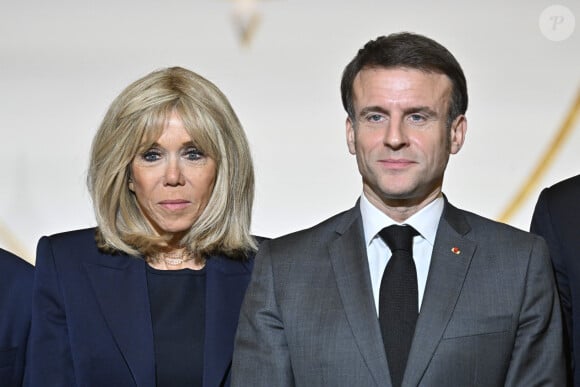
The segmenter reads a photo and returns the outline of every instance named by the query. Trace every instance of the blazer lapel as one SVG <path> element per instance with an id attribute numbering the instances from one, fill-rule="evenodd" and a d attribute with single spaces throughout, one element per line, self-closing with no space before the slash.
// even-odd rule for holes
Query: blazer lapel
<path id="1" fill-rule="evenodd" d="M 234 338 L 239 317 L 239 311 L 251 274 L 251 262 L 232 261 L 227 258 L 218 256 L 209 258 L 207 262 L 206 302 L 204 360 L 204 369 L 203 386 L 221 386 L 231 366 Z"/>
<path id="2" fill-rule="evenodd" d="M 137 386 L 155 386 L 155 368 L 153 334 L 146 279 L 145 264 L 143 260 L 123 255 L 119 256 L 101 255 L 93 262 L 85 262 L 84 265 L 104 317 L 122 355 L 135 380 Z"/>
<path id="3" fill-rule="evenodd" d="M 390 377 L 376 310 L 373 299 L 366 250 L 364 243 L 363 230 L 358 204 L 344 216 L 345 221 L 337 228 L 337 233 L 341 235 L 329 245 L 329 252 L 340 296 L 343 302 L 345 312 L 359 349 L 375 381 L 377 386 L 390 386 Z"/>
<path id="4" fill-rule="evenodd" d="M 470 227 L 461 212 L 446 201 L 444 212 L 439 224 L 433 250 L 425 292 L 416 328 L 413 342 L 410 352 L 403 384 L 405 386 L 417 386 L 426 370 L 453 312 L 456 303 L 459 296 L 472 258 L 477 246 L 475 242 L 466 238 L 465 235 L 470 231 Z"/>

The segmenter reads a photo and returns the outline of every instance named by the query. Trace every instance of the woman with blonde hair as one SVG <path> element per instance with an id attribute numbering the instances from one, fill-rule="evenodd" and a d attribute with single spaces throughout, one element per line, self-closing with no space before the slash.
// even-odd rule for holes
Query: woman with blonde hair
<path id="1" fill-rule="evenodd" d="M 88 176 L 88 183 L 98 227 L 42 237 L 38 243 L 29 356 L 26 374 L 27 385 L 36 386 L 227 386 L 239 309 L 251 272 L 257 240 L 249 234 L 254 185 L 254 175 L 249 147 L 243 130 L 227 99 L 215 85 L 189 70 L 176 67 L 153 72 L 130 85 L 113 101 L 93 141 Z"/>

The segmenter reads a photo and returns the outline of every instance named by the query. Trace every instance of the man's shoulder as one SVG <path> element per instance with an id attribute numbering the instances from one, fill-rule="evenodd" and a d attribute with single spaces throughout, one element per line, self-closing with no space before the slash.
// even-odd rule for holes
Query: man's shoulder
<path id="1" fill-rule="evenodd" d="M 559 229 L 558 233 L 564 233 L 568 234 L 574 227 L 572 226 L 580 224 L 578 215 L 580 212 L 580 202 L 578 199 L 580 196 L 580 174 L 573 177 L 560 181 L 553 185 L 542 190 L 536 204 L 532 221 L 532 229 L 536 232 L 542 235 L 546 235 L 547 231 L 550 227 L 554 227 L 554 232 Z"/>
<path id="2" fill-rule="evenodd" d="M 563 199 L 567 200 L 568 198 L 576 200 L 580 192 L 580 175 L 577 175 L 561 181 L 560 181 L 549 187 L 544 190 L 545 194 L 553 198 L 558 200 Z"/>
<path id="3" fill-rule="evenodd" d="M 541 238 L 525 230 L 520 229 L 510 225 L 467 210 L 455 208 L 465 219 L 471 228 L 470 235 L 467 237 L 477 240 L 483 240 L 494 241 L 493 245 L 501 246 L 506 244 L 517 245 L 521 243 L 526 244 L 534 243 Z"/>

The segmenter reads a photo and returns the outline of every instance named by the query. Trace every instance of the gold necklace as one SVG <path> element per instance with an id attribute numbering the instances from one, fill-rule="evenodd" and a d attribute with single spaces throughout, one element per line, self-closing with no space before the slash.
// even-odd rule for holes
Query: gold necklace
<path id="1" fill-rule="evenodd" d="M 195 258 L 193 254 L 186 249 L 182 249 L 184 250 L 179 250 L 175 252 L 159 253 L 156 255 L 155 260 L 159 261 L 162 260 L 166 264 L 170 266 L 177 266 L 182 264 Z"/>

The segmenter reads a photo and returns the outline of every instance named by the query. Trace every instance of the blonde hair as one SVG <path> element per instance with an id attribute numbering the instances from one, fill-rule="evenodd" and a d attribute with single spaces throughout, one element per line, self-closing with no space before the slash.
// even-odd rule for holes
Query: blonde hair
<path id="1" fill-rule="evenodd" d="M 207 255 L 219 253 L 232 257 L 240 257 L 256 249 L 256 242 L 249 233 L 254 192 L 254 172 L 249 146 L 241 124 L 224 94 L 211 82 L 193 72 L 183 68 L 173 67 L 153 72 L 129 85 L 111 104 L 93 140 L 87 182 L 93 203 L 98 227 L 97 239 L 99 248 L 109 252 L 122 252 L 132 255 L 149 255 L 161 250 L 167 245 L 165 239 L 157 235 L 140 210 L 135 195 L 129 190 L 130 166 L 135 156 L 150 146 L 160 137 L 170 115 L 174 112 L 178 114 L 197 148 L 216 162 L 216 181 L 208 204 L 180 243 L 195 254 Z"/>

